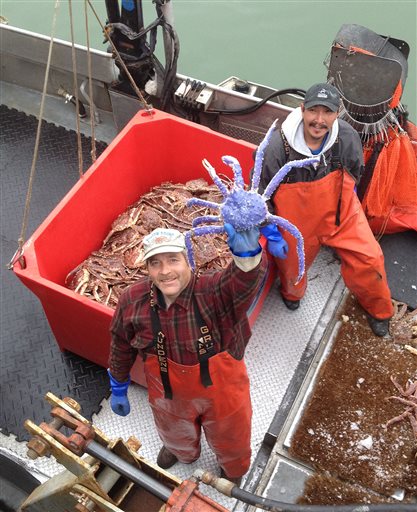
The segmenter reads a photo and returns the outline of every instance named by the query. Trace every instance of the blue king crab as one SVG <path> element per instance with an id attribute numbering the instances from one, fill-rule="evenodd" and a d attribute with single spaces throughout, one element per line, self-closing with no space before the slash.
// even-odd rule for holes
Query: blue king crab
<path id="1" fill-rule="evenodd" d="M 237 232 L 246 230 L 272 223 L 290 233 L 297 240 L 298 270 L 297 283 L 301 280 L 305 270 L 304 243 L 302 235 L 296 226 L 284 218 L 270 213 L 267 206 L 267 202 L 290 170 L 294 167 L 302 167 L 319 161 L 318 157 L 309 158 L 287 162 L 275 175 L 267 186 L 262 196 L 258 191 L 265 150 L 276 127 L 276 120 L 269 129 L 257 150 L 250 187 L 246 189 L 240 164 L 234 156 L 223 156 L 222 161 L 233 169 L 234 179 L 233 187 L 229 188 L 221 181 L 212 165 L 205 158 L 202 163 L 223 195 L 224 201 L 220 204 L 196 198 L 192 198 L 187 202 L 187 206 L 198 205 L 219 210 L 219 215 L 212 215 L 197 217 L 193 222 L 193 228 L 185 233 L 185 237 L 188 256 L 191 267 L 195 270 L 195 263 L 191 241 L 191 237 L 209 234 L 219 234 L 225 232 L 224 223 L 231 224 Z M 221 222 L 221 225 L 210 225 L 212 224 Z M 199 226 L 204 223 L 209 225 Z"/>

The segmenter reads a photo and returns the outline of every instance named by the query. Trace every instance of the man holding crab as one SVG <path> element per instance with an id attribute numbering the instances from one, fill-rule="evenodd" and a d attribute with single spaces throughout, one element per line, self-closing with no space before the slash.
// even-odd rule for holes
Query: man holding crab
<path id="1" fill-rule="evenodd" d="M 260 235 L 258 227 L 238 232 L 229 224 L 224 224 L 233 260 L 226 269 L 197 275 L 191 269 L 187 256 L 184 235 L 175 229 L 157 228 L 143 239 L 144 256 L 149 275 L 126 289 L 121 295 L 111 326 L 112 340 L 108 371 L 112 390 L 111 407 L 115 413 L 124 416 L 130 412 L 127 390 L 130 382 L 129 373 L 138 353 L 144 359 L 148 394 L 157 430 L 163 444 L 156 463 L 165 470 L 177 462 L 191 463 L 199 458 L 201 433 L 203 428 L 208 443 L 215 454 L 221 469 L 221 475 L 238 484 L 250 466 L 251 450 L 250 442 L 252 409 L 250 400 L 249 383 L 243 356 L 251 334 L 247 312 L 261 285 L 266 272 L 267 263 L 258 240 Z"/>
<path id="2" fill-rule="evenodd" d="M 320 158 L 319 163 L 291 169 L 272 197 L 269 207 L 275 214 L 286 218 L 298 228 L 304 238 L 305 260 L 306 270 L 311 266 L 322 245 L 332 247 L 341 259 L 341 273 L 346 285 L 356 297 L 367 314 L 368 322 L 375 335 L 384 336 L 388 331 L 389 320 L 394 312 L 385 271 L 383 253 L 370 228 L 354 189 L 363 172 L 363 154 L 359 134 L 346 122 L 337 118 L 340 104 L 340 96 L 338 90 L 328 83 L 314 84 L 306 93 L 303 104 L 288 115 L 282 125 L 282 129 L 274 131 L 265 150 L 259 190 L 263 191 L 281 167 L 287 163 L 302 158 L 316 156 Z M 270 225 L 260 231 L 268 238 L 268 249 L 276 259 L 282 298 L 287 308 L 294 310 L 298 308 L 307 288 L 307 275 L 297 282 L 297 257 L 293 238 L 283 231 L 284 240 L 276 227 Z"/>

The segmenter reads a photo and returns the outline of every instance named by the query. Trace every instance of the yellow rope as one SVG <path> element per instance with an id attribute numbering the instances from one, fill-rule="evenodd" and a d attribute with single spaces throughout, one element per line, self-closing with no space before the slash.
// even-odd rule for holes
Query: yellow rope
<path id="1" fill-rule="evenodd" d="M 33 155 L 25 204 L 20 235 L 18 239 L 18 247 L 13 257 L 7 266 L 8 269 L 12 269 L 15 262 L 18 261 L 23 269 L 26 266 L 23 258 L 23 246 L 27 229 L 29 211 L 32 194 L 34 179 L 39 148 L 42 122 L 50 67 L 56 24 L 57 14 L 60 0 L 56 0 L 51 31 L 51 35 L 44 81 L 40 107 L 38 123 L 36 135 L 34 153 Z"/>

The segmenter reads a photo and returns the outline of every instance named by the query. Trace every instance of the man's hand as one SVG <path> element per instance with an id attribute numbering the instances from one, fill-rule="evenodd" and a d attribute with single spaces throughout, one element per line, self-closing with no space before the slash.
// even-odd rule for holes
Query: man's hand
<path id="1" fill-rule="evenodd" d="M 231 224 L 225 223 L 224 225 L 228 238 L 227 242 L 233 254 L 240 257 L 250 257 L 255 256 L 261 252 L 262 248 L 259 243 L 260 232 L 258 226 L 251 229 L 242 231 L 236 231 Z"/>
<path id="2" fill-rule="evenodd" d="M 111 374 L 109 369 L 107 370 L 110 380 L 111 389 L 112 393 L 110 401 L 113 412 L 121 416 L 127 416 L 130 412 L 130 406 L 129 401 L 127 397 L 127 390 L 130 383 L 130 378 L 125 382 L 120 382 L 115 379 Z"/>
<path id="3" fill-rule="evenodd" d="M 283 259 L 287 258 L 288 250 L 288 245 L 279 230 L 275 224 L 268 224 L 260 229 L 261 234 L 267 239 L 267 248 L 269 253 L 273 256 L 278 258 Z"/>

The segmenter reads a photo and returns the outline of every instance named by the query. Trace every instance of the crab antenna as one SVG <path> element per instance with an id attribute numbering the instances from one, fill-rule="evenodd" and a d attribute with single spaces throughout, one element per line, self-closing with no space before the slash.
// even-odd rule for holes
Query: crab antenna
<path id="1" fill-rule="evenodd" d="M 252 178 L 251 190 L 257 191 L 259 185 L 264 157 L 265 150 L 268 145 L 270 141 L 271 136 L 276 127 L 277 120 L 275 120 L 268 130 L 264 138 L 258 147 L 255 158 L 254 169 L 253 173 Z"/>
<path id="2" fill-rule="evenodd" d="M 227 188 L 220 179 L 217 174 L 216 171 L 212 165 L 205 159 L 203 159 L 202 162 L 203 166 L 205 167 L 213 181 L 219 189 L 223 196 L 223 197 L 227 198 L 228 192 Z"/>
<path id="3" fill-rule="evenodd" d="M 296 160 L 288 162 L 283 166 L 271 180 L 265 190 L 262 196 L 265 200 L 269 200 L 271 196 L 277 188 L 280 183 L 293 167 L 301 168 L 311 164 L 316 163 L 320 161 L 320 157 L 316 157 L 312 158 L 308 158 L 300 160 Z"/>
<path id="4" fill-rule="evenodd" d="M 245 185 L 242 174 L 242 171 L 241 166 L 239 162 L 235 157 L 226 155 L 222 157 L 222 161 L 233 169 L 234 175 L 235 184 L 236 188 L 240 188 L 243 189 Z"/>

